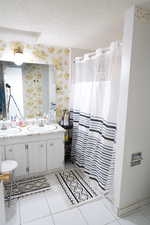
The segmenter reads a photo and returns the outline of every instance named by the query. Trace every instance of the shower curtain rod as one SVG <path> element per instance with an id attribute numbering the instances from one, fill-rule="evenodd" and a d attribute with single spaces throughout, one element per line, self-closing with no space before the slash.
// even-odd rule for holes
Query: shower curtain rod
<path id="1" fill-rule="evenodd" d="M 84 56 L 79 57 L 75 57 L 74 62 L 73 60 L 74 64 L 76 61 L 81 61 L 85 59 L 91 58 L 95 56 L 100 54 L 101 53 L 105 53 L 109 51 L 110 49 L 111 48 L 107 48 L 103 49 L 97 49 L 96 51 L 89 53 L 84 54 Z"/>
<path id="2" fill-rule="evenodd" d="M 111 47 L 107 47 L 109 48 L 100 48 L 96 49 L 96 51 L 89 53 L 87 53 L 80 57 L 75 57 L 74 61 L 73 59 L 74 64 L 76 61 L 80 61 L 88 59 L 100 54 L 103 53 L 109 52 Z M 122 46 L 122 42 L 118 42 L 119 45 Z"/>

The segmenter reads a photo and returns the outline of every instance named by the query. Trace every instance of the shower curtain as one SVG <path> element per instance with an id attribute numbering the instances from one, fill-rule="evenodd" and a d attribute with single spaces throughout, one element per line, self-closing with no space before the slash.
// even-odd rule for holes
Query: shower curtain
<path id="1" fill-rule="evenodd" d="M 84 168 L 84 171 L 88 173 L 91 178 L 95 179 L 104 191 L 111 189 L 114 166 L 115 152 L 115 146 L 117 126 L 116 122 L 119 91 L 119 84 L 121 61 L 121 51 L 119 42 L 113 42 L 108 51 L 105 51 L 98 49 L 95 56 L 91 57 L 85 55 L 84 60 L 76 60 L 74 66 L 75 71 L 73 75 L 72 74 L 71 85 L 70 112 L 73 125 L 72 136 L 72 147 L 71 154 L 73 162 L 80 167 Z"/>

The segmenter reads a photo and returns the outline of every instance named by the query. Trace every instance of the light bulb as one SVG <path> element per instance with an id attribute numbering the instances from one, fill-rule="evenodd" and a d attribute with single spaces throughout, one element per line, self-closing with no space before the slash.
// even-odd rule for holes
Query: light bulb
<path id="1" fill-rule="evenodd" d="M 22 65 L 22 64 L 24 60 L 24 58 L 23 53 L 16 52 L 14 55 L 14 63 L 17 65 Z"/>

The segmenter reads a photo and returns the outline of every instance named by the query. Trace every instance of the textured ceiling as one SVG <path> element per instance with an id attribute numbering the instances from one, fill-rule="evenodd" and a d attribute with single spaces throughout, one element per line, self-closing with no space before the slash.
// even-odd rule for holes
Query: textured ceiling
<path id="1" fill-rule="evenodd" d="M 30 37 L 33 32 L 38 33 L 37 37 L 38 43 L 46 44 L 56 46 L 63 46 L 67 47 L 92 49 L 100 47 L 104 47 L 114 40 L 122 40 L 123 19 L 125 11 L 134 4 L 139 4 L 147 2 L 143 0 L 2 0 L 0 3 L 0 27 L 3 27 L 3 30 L 0 30 L 0 35 L 4 38 L 6 35 L 6 39 L 22 39 L 22 35 L 26 30 Z M 12 36 L 13 29 L 18 30 Z M 20 37 L 19 34 L 20 30 L 22 31 Z M 5 27 L 8 32 L 5 33 Z M 9 28 L 11 34 L 9 36 Z"/>

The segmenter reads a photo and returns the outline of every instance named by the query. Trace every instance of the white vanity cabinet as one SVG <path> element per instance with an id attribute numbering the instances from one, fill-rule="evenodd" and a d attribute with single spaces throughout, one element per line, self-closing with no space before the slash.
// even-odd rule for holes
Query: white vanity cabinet
<path id="1" fill-rule="evenodd" d="M 10 145 L 6 145 L 5 148 L 5 156 L 6 160 L 14 160 L 18 162 L 18 166 L 16 170 L 15 171 L 15 175 L 18 176 L 24 176 L 27 172 L 27 149 L 25 144 L 14 144 Z"/>
<path id="2" fill-rule="evenodd" d="M 63 144 L 64 140 L 62 139 L 56 139 L 48 141 L 47 146 L 47 169 L 49 170 L 58 168 L 63 166 L 64 156 L 64 142 Z"/>
<path id="3" fill-rule="evenodd" d="M 27 171 L 28 169 L 29 174 L 38 173 L 38 172 L 42 172 L 46 171 L 47 167 L 46 169 L 46 144 L 43 140 L 43 142 L 36 142 L 30 143 L 27 145 L 28 151 L 28 156 L 27 154 L 28 162 L 28 166 L 29 164 Z"/>
<path id="4" fill-rule="evenodd" d="M 18 162 L 18 166 L 14 174 L 18 177 L 22 177 L 36 175 L 48 172 L 48 171 L 59 168 L 62 168 L 64 164 L 64 132 L 63 128 L 59 128 L 58 126 L 58 131 L 52 132 L 40 133 L 36 134 L 34 133 L 29 134 L 25 134 L 12 137 L 8 137 L 4 139 L 2 139 L 3 141 L 2 145 L 0 145 L 0 150 L 3 160 L 14 160 Z"/>

